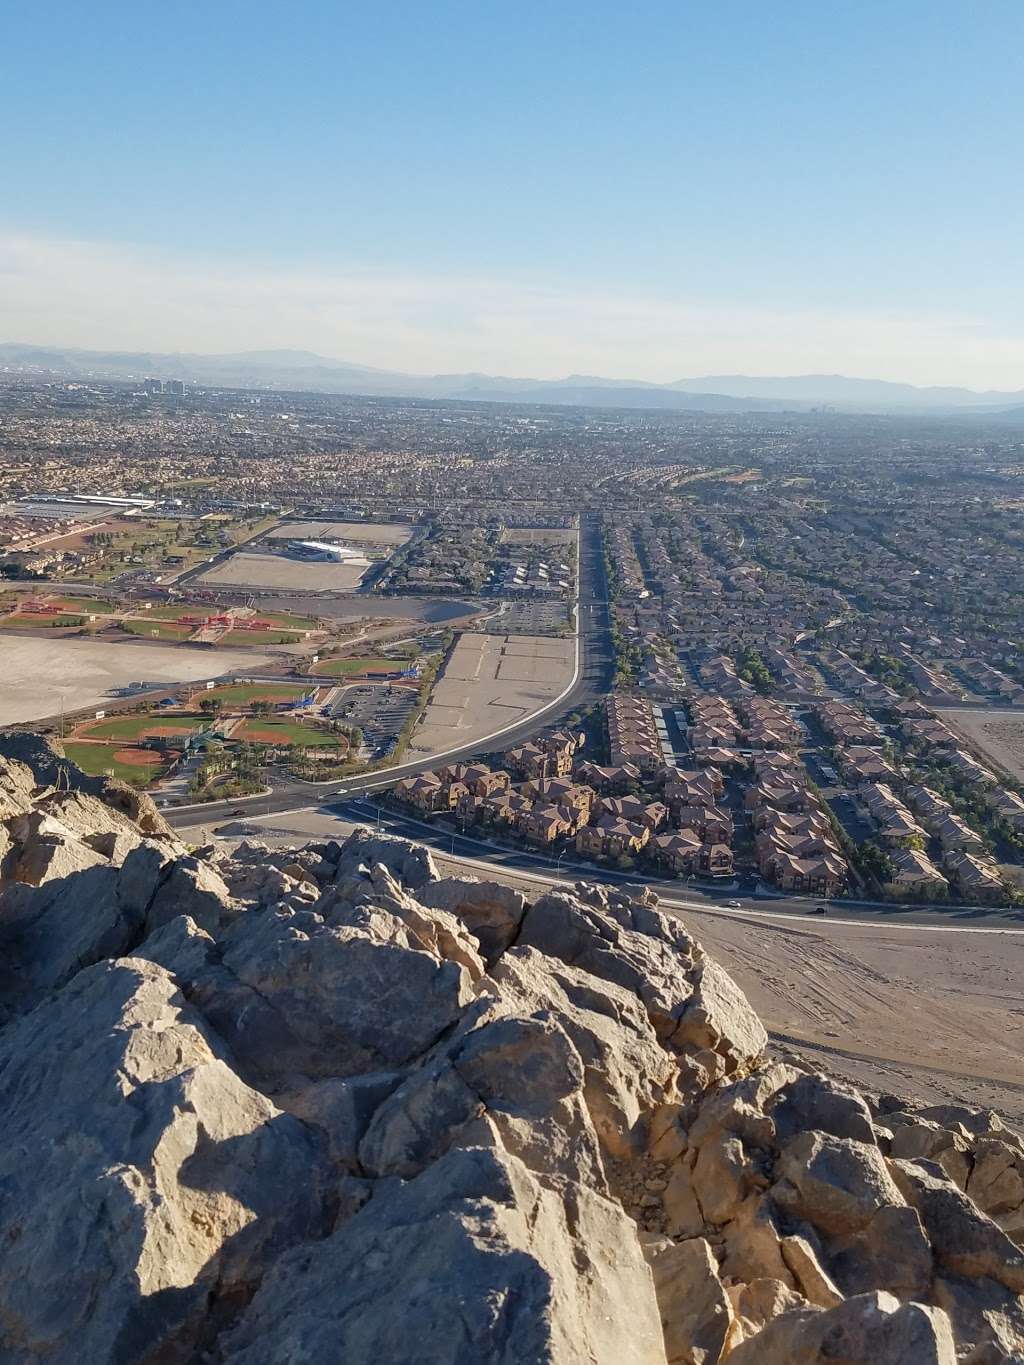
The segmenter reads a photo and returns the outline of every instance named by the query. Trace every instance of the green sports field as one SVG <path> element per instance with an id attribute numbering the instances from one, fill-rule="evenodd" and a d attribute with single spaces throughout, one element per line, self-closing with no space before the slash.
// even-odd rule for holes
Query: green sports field
<path id="1" fill-rule="evenodd" d="M 255 700 L 286 701 L 295 700 L 304 695 L 310 689 L 293 684 L 247 683 L 245 684 L 226 684 L 208 691 L 203 695 L 220 700 L 225 706 L 246 705 Z"/>
<path id="2" fill-rule="evenodd" d="M 114 756 L 126 752 L 125 748 L 116 742 L 107 744 L 65 741 L 63 745 L 67 757 L 89 775 L 100 776 L 108 773 L 134 786 L 145 785 L 161 774 L 164 764 L 160 761 L 141 763 L 125 763 Z M 142 750 L 127 750 L 131 753 L 142 754 Z"/>
<path id="3" fill-rule="evenodd" d="M 167 641 L 185 641 L 195 632 L 195 627 L 187 626 L 180 626 L 175 623 L 158 619 L 144 618 L 134 618 L 121 622 L 124 630 L 134 635 L 146 638 L 154 638 Z"/>
<path id="4" fill-rule="evenodd" d="M 255 718 L 245 722 L 233 731 L 231 739 L 257 743 L 332 748 L 347 747 L 347 741 L 344 737 L 293 721 Z"/>
<path id="5" fill-rule="evenodd" d="M 88 724 L 80 729 L 80 733 L 85 737 L 99 739 L 115 739 L 127 742 L 136 742 L 147 735 L 157 732 L 167 735 L 180 733 L 184 735 L 204 727 L 205 719 L 196 715 L 183 715 L 179 713 L 168 715 L 156 711 L 145 715 L 133 714 L 113 717 Z"/>

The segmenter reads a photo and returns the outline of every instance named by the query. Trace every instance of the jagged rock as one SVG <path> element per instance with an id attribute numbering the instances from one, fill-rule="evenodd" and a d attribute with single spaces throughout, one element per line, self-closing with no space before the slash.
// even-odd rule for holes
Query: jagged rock
<path id="1" fill-rule="evenodd" d="M 693 1189 L 705 1221 L 721 1225 L 733 1217 L 749 1190 L 749 1167 L 742 1142 L 737 1137 L 729 1136 L 717 1141 L 706 1142 L 699 1148 L 691 1177 Z"/>
<path id="2" fill-rule="evenodd" d="M 0 735 L 0 762 L 8 761 L 7 789 L 10 794 L 24 791 L 27 780 L 16 765 L 21 765 L 29 774 L 35 789 L 51 789 L 81 793 L 96 797 L 108 807 L 122 813 L 145 835 L 176 843 L 175 836 L 156 808 L 151 798 L 117 779 L 87 775 L 65 756 L 58 741 L 51 742 L 38 735 L 25 732 L 8 732 Z M 20 809 L 29 809 L 31 793 Z"/>
<path id="3" fill-rule="evenodd" d="M 843 1293 L 849 1296 L 885 1289 L 903 1300 L 916 1299 L 925 1300 L 929 1295 L 933 1271 L 932 1251 L 916 1208 L 888 1206 L 880 1209 L 860 1231 L 831 1243 L 829 1265 L 832 1276 Z"/>
<path id="4" fill-rule="evenodd" d="M 607 911 L 583 905 L 570 893 L 556 891 L 540 896 L 525 912 L 517 942 L 630 990 L 642 1001 L 660 1041 L 675 1046 L 681 1018 L 694 992 L 688 974 L 695 970 L 691 941 L 682 927 L 640 904 L 627 908 L 610 904 Z M 679 1045 L 690 1039 L 682 1036 Z"/>
<path id="5" fill-rule="evenodd" d="M 866 1143 L 875 1143 L 875 1136 L 869 1109 L 863 1098 L 850 1087 L 821 1074 L 802 1074 L 780 1089 L 769 1111 L 775 1124 L 779 1143 L 783 1144 L 796 1134 L 810 1129 L 824 1132 L 839 1138 L 847 1138 Z"/>
<path id="6" fill-rule="evenodd" d="M 430 849 L 406 839 L 384 834 L 376 834 L 364 828 L 358 828 L 339 847 L 336 862 L 338 877 L 344 876 L 362 865 L 369 866 L 377 864 L 387 867 L 398 880 L 412 891 L 417 891 L 440 878 Z"/>
<path id="7" fill-rule="evenodd" d="M 33 886 L 40 886 L 47 882 L 69 877 L 74 873 L 108 863 L 105 858 L 50 817 L 42 817 L 39 824 L 24 840 L 18 850 L 13 872 L 14 878 L 18 881 Z"/>
<path id="8" fill-rule="evenodd" d="M 733 1307 L 719 1277 L 717 1263 L 707 1241 L 701 1238 L 675 1243 L 663 1238 L 646 1247 L 661 1316 L 667 1365 L 718 1365 L 737 1338 Z"/>
<path id="9" fill-rule="evenodd" d="M 989 1218 L 980 1212 L 968 1197 L 938 1167 L 931 1164 L 891 1159 L 890 1168 L 908 1203 L 917 1209 L 937 1260 L 948 1271 L 955 1275 L 992 1278 L 1015 1293 L 1024 1293 L 1024 1252 Z"/>
<path id="10" fill-rule="evenodd" d="M 418 893 L 420 904 L 426 907 L 448 911 L 462 921 L 479 943 L 481 953 L 490 966 L 516 940 L 526 907 L 526 898 L 521 892 L 501 883 L 470 878 L 446 877 L 423 886 Z"/>
<path id="11" fill-rule="evenodd" d="M 662 1198 L 665 1220 L 665 1230 L 671 1236 L 677 1238 L 690 1238 L 702 1235 L 705 1230 L 704 1217 L 693 1187 L 692 1165 L 683 1159 L 674 1165 Z"/>
<path id="12" fill-rule="evenodd" d="M 901 1126 L 894 1131 L 890 1147 L 890 1156 L 913 1159 L 922 1158 L 937 1162 L 960 1189 L 965 1189 L 971 1170 L 970 1147 L 966 1138 L 957 1133 L 942 1128 L 937 1124 L 923 1119 L 915 1123 Z"/>
<path id="13" fill-rule="evenodd" d="M 705 1048 L 720 1055 L 725 1061 L 727 1075 L 748 1067 L 760 1058 L 767 1043 L 766 1031 L 743 994 L 729 976 L 713 961 L 707 959 L 699 964 L 695 972 L 694 988 L 672 1039 L 676 1046 L 687 1044 L 695 1048 Z"/>
<path id="14" fill-rule="evenodd" d="M 737 1341 L 755 1336 L 769 1322 L 787 1312 L 808 1307 L 803 1296 L 779 1280 L 766 1278 L 753 1279 L 749 1284 L 735 1283 L 729 1287 L 728 1293 L 735 1315 Z"/>
<path id="15" fill-rule="evenodd" d="M 784 1262 L 792 1273 L 801 1292 L 810 1303 L 823 1308 L 830 1308 L 842 1301 L 843 1296 L 822 1265 L 812 1244 L 807 1238 L 797 1235 L 790 1235 L 782 1238 L 780 1246 Z"/>
<path id="16" fill-rule="evenodd" d="M 144 916 L 135 909 L 122 903 L 119 893 L 119 870 L 103 863 L 62 878 L 50 880 L 38 887 L 22 883 L 9 884 L 0 893 L 0 946 L 15 965 L 3 994 L 6 1005 L 20 1010 L 34 1005 L 40 994 L 65 984 L 83 967 L 131 951 L 141 936 Z"/>
<path id="17" fill-rule="evenodd" d="M 793 1139 L 784 1149 L 776 1165 L 778 1180 L 770 1192 L 775 1202 L 824 1232 L 839 1236 L 857 1231 L 867 1225 L 877 1210 L 887 1205 L 901 1205 L 904 1200 L 879 1151 L 874 1146 L 817 1132 L 807 1132 Z"/>
<path id="18" fill-rule="evenodd" d="M 27 762 L 0 753 L 0 858 L 7 878 L 20 866 L 42 884 L 7 881 L 0 890 L 0 1016 L 36 1008 L 0 1033 L 0 1100 L 15 1117 L 0 1137 L 0 1356 L 18 1365 L 86 1359 L 128 1365 L 331 1359 L 455 1362 L 780 1362 L 949 1364 L 948 1319 L 954 1322 L 961 1365 L 1019 1365 L 1024 1255 L 1002 1231 L 1024 1226 L 1024 1142 L 988 1112 L 859 1094 L 792 1057 L 765 1061 L 765 1033 L 740 991 L 643 889 L 583 886 L 542 896 L 533 904 L 499 884 L 438 877 L 423 849 L 366 832 L 304 849 L 208 848 L 188 856 L 167 832 L 145 833 L 102 785 L 67 769 L 52 747 L 23 743 Z"/>
<path id="19" fill-rule="evenodd" d="M 517 1159 L 495 1149 L 473 1148 L 452 1150 L 414 1180 L 379 1190 L 365 1207 L 328 1240 L 287 1253 L 277 1261 L 238 1324 L 224 1339 L 224 1365 L 276 1365 L 283 1360 L 420 1361 L 438 1365 L 510 1365 L 514 1361 L 557 1361 L 563 1365 L 664 1365 L 665 1355 L 653 1280 L 627 1218 L 615 1204 L 573 1184 L 557 1194 L 543 1187 Z"/>
<path id="20" fill-rule="evenodd" d="M 1013 1233 L 1024 1231 L 1024 1157 L 1015 1147 L 1000 1139 L 983 1136 L 975 1140 L 972 1169 L 966 1183 L 966 1191 L 974 1202 L 1006 1231 Z"/>
<path id="21" fill-rule="evenodd" d="M 751 1194 L 741 1205 L 724 1230 L 725 1254 L 722 1264 L 722 1272 L 725 1277 L 748 1282 L 759 1279 L 780 1280 L 787 1288 L 796 1289 L 795 1278 L 783 1259 L 781 1245 L 783 1233 L 779 1220 L 779 1212 L 767 1196 Z"/>
<path id="22" fill-rule="evenodd" d="M 586 1104 L 603 1150 L 615 1157 L 635 1156 L 647 1144 L 644 1120 L 670 1096 L 674 1068 L 670 1054 L 659 1045 L 644 1008 L 632 993 L 610 981 L 600 980 L 579 969 L 551 960 L 530 948 L 517 947 L 505 954 L 489 977 L 480 985 L 481 998 L 489 997 L 499 1001 L 502 1011 L 533 1015 L 546 1011 L 558 1020 L 578 1050 L 585 1068 L 584 1093 Z"/>
<path id="23" fill-rule="evenodd" d="M 0 1188 L 0 1311 L 6 1360 L 68 1362 L 187 1361 L 217 1323 L 217 1302 L 256 1287 L 267 1260 L 291 1243 L 324 1231 L 323 1163 L 310 1132 L 237 1080 L 199 1016 L 187 1006 L 168 974 L 151 963 L 129 959 L 90 967 L 60 994 L 0 1034 Z"/>
<path id="24" fill-rule="evenodd" d="M 223 935 L 222 965 L 243 985 L 252 989 L 286 1021 L 292 1037 L 306 1044 L 302 1070 L 311 1078 L 393 1069 L 424 1053 L 457 1018 L 472 997 L 471 982 L 465 968 L 425 950 L 416 936 L 391 912 L 370 907 L 354 908 L 347 923 L 327 924 L 314 912 L 269 911 L 238 915 Z"/>
<path id="25" fill-rule="evenodd" d="M 552 1019 L 501 1017 L 484 1022 L 466 1034 L 457 1033 L 435 1057 L 405 1080 L 377 1109 L 359 1149 L 360 1166 L 367 1174 L 414 1176 L 454 1145 L 464 1144 L 466 1132 L 483 1114 L 489 1118 L 505 1147 L 535 1173 L 573 1179 L 605 1193 L 606 1185 L 597 1138 L 584 1098 L 585 1071 L 580 1055 L 563 1029 Z"/>
<path id="26" fill-rule="evenodd" d="M 1021 1365 L 1024 1360 L 1024 1303 L 1021 1298 L 990 1278 L 968 1279 L 950 1276 L 935 1279 L 934 1302 L 950 1316 L 960 1353 L 974 1365 Z"/>
<path id="27" fill-rule="evenodd" d="M 826 1311 L 810 1309 L 792 1311 L 775 1318 L 757 1335 L 741 1344 L 729 1357 L 730 1365 L 911 1365 L 956 1365 L 955 1347 L 948 1318 L 941 1310 L 915 1303 L 901 1304 L 893 1296 L 882 1293 L 857 1296 Z"/>
<path id="28" fill-rule="evenodd" d="M 350 1172 L 361 1172 L 363 1168 L 359 1159 L 359 1147 L 375 1112 L 403 1080 L 402 1072 L 380 1072 L 345 1078 L 333 1078 L 308 1085 L 293 1094 L 278 1095 L 277 1100 L 281 1108 L 325 1132 L 330 1159 Z"/>
<path id="29" fill-rule="evenodd" d="M 148 932 L 153 932 L 179 915 L 186 914 L 203 928 L 213 932 L 232 910 L 234 904 L 224 880 L 213 867 L 192 857 L 180 857 L 162 868 L 157 880 L 157 884 L 146 908 L 146 927 Z"/>

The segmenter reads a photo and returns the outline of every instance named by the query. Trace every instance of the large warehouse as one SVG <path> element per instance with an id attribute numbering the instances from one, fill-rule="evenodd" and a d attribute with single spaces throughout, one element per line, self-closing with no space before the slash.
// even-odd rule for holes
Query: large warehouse
<path id="1" fill-rule="evenodd" d="M 369 564 L 369 560 L 359 551 L 343 545 L 319 541 L 291 541 L 288 548 L 290 552 L 302 558 L 323 561 L 346 562 L 354 564 Z"/>

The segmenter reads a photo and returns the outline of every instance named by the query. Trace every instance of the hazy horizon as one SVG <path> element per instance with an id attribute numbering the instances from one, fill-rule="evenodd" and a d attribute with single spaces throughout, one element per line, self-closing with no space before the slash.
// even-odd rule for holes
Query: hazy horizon
<path id="1" fill-rule="evenodd" d="M 950 0 L 909 0 L 897 10 L 873 0 L 844 13 L 797 0 L 780 14 L 743 0 L 723 10 L 648 1 L 627 13 L 603 0 L 583 11 L 528 3 L 507 14 L 452 0 L 426 11 L 409 5 L 340 14 L 327 0 L 309 0 L 300 22 L 267 3 L 202 11 L 187 4 L 153 38 L 124 0 L 85 10 L 60 0 L 44 12 L 18 11 L 5 32 L 7 71 L 0 106 L 12 128 L 0 218 L 0 332 L 16 342 L 104 349 L 212 352 L 298 348 L 374 367 L 423 374 L 472 371 L 547 379 L 578 373 L 665 383 L 700 374 L 791 375 L 837 373 L 917 384 L 1012 390 L 1024 384 L 1024 284 L 1017 259 L 1024 190 L 1013 172 L 1024 97 L 1016 69 L 1024 11 L 1005 0 L 968 12 Z"/>

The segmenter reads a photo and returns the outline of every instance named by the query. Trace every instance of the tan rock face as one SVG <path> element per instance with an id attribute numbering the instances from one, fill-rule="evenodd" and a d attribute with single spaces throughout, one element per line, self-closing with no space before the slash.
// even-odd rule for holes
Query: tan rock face
<path id="1" fill-rule="evenodd" d="M 129 959 L 88 968 L 56 998 L 0 1033 L 0 1101 L 5 1119 L 0 1161 L 0 1313 L 9 1359 L 104 1360 L 135 1358 L 163 1344 L 169 1359 L 183 1360 L 208 1331 L 206 1296 L 214 1289 L 232 1293 L 258 1281 L 266 1256 L 325 1229 L 322 1193 L 327 1169 L 311 1133 L 236 1078 L 198 1015 L 189 1009 L 169 974 L 152 964 Z"/>
<path id="2" fill-rule="evenodd" d="M 0 762 L 0 1356 L 16 1365 L 162 1365 L 299 1360 L 563 1365 L 711 1365 L 1004 1365 L 1022 1355 L 1024 1143 L 991 1113 L 870 1098 L 794 1064 L 765 1061 L 765 1031 L 736 986 L 647 892 L 582 886 L 527 901 L 495 883 L 439 877 L 425 849 L 369 834 L 277 853 L 256 844 L 187 856 L 142 801 L 75 774 L 52 748 L 21 736 Z"/>

